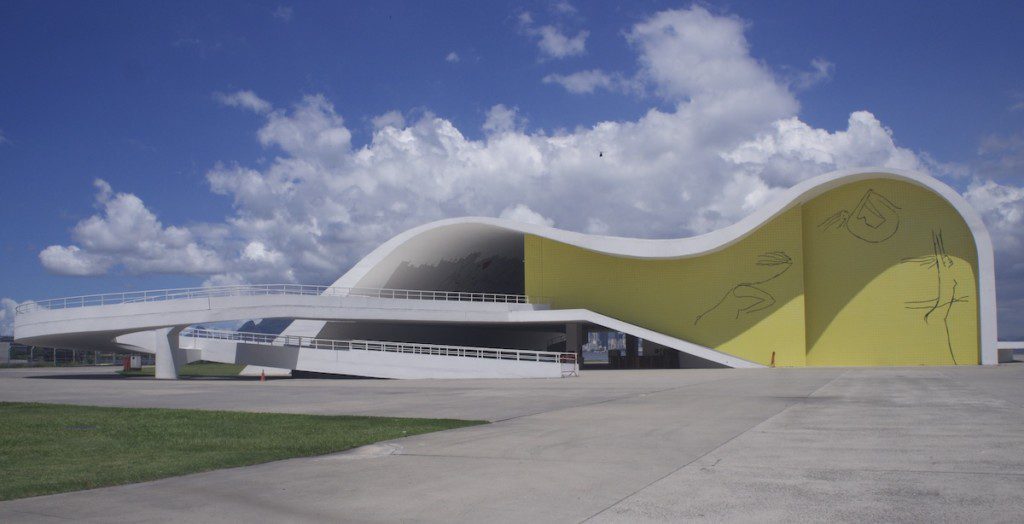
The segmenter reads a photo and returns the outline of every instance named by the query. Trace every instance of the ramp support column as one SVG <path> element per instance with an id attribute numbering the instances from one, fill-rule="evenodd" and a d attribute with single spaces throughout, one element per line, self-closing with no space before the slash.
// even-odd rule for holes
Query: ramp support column
<path id="1" fill-rule="evenodd" d="M 566 347 L 565 351 L 577 354 L 577 362 L 581 367 L 583 363 L 583 352 L 582 354 L 584 333 L 583 324 L 578 322 L 576 323 L 567 323 L 565 328 L 566 332 Z"/>
<path id="2" fill-rule="evenodd" d="M 625 344 L 627 368 L 632 369 L 639 369 L 638 341 L 638 337 L 627 334 L 625 337 Z"/>
<path id="3" fill-rule="evenodd" d="M 179 370 L 187 361 L 186 351 L 179 349 L 179 335 L 183 328 L 178 327 L 160 329 L 152 331 L 154 339 L 153 346 L 155 357 L 155 379 L 177 379 Z"/>

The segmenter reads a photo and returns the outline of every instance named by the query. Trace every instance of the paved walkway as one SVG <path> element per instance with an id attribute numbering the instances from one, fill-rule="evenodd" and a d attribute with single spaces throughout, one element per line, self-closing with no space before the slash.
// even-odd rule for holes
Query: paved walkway
<path id="1" fill-rule="evenodd" d="M 448 381 L 315 380 L 193 380 L 174 382 L 105 379 L 106 371 L 0 370 L 0 400 L 29 400 L 103 405 L 178 407 L 290 412 L 368 414 L 489 419 L 493 424 L 407 438 L 331 456 L 290 460 L 109 488 L 0 503 L 0 521 L 236 522 L 417 521 L 453 522 L 711 521 L 1019 521 L 1024 501 L 1024 363 L 991 368 L 947 368 L 591 371 L 573 379 Z"/>

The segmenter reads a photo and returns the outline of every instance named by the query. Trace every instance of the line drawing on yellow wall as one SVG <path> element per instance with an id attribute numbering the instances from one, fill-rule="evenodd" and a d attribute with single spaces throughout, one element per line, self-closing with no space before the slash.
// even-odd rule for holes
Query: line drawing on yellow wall
<path id="1" fill-rule="evenodd" d="M 869 188 L 861 198 L 853 211 L 841 210 L 828 217 L 825 221 L 818 224 L 819 229 L 823 231 L 830 229 L 844 229 L 857 238 L 870 243 L 879 243 L 889 239 L 899 230 L 900 221 L 899 208 L 891 200 Z"/>
<path id="2" fill-rule="evenodd" d="M 776 302 L 775 298 L 770 292 L 758 287 L 777 278 L 788 271 L 792 266 L 793 262 L 790 256 L 783 251 L 774 251 L 760 254 L 755 263 L 762 275 L 756 280 L 738 283 L 729 289 L 716 304 L 696 317 L 694 321 L 696 326 L 703 318 L 722 307 L 727 311 L 731 312 L 735 311 L 733 319 L 738 319 L 741 314 L 748 314 L 763 310 L 772 306 Z M 764 277 L 764 270 L 768 270 L 770 276 Z"/>
<path id="3" fill-rule="evenodd" d="M 956 261 L 946 253 L 941 229 L 939 233 L 932 231 L 932 254 L 919 257 L 912 257 L 903 259 L 903 263 L 916 263 L 920 266 L 930 270 L 934 268 L 936 281 L 936 297 L 930 299 L 909 301 L 905 302 L 905 308 L 926 310 L 923 319 L 927 325 L 932 314 L 939 311 L 943 311 L 943 322 L 948 350 L 954 365 L 957 364 L 953 349 L 949 323 L 949 318 L 954 304 L 968 302 L 968 295 L 957 295 L 958 281 L 953 277 L 947 274 L 956 266 Z"/>

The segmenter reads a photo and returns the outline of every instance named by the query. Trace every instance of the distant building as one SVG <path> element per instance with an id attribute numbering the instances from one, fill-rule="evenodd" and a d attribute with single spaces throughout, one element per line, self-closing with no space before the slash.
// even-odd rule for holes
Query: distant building
<path id="1" fill-rule="evenodd" d="M 13 341 L 13 337 L 9 336 L 2 336 L 0 339 L 0 364 L 6 364 L 10 362 L 10 351 L 11 345 Z"/>

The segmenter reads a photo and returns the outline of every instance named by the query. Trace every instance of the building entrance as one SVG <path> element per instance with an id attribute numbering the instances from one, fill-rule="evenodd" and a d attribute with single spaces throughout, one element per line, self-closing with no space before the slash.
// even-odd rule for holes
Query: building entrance
<path id="1" fill-rule="evenodd" d="M 606 329 L 600 326 L 582 326 L 580 355 L 583 369 L 667 369 L 721 367 L 712 362 L 680 352 L 674 349 L 624 333 Z M 566 340 L 574 338 L 571 332 L 574 328 L 568 327 L 569 335 Z"/>

